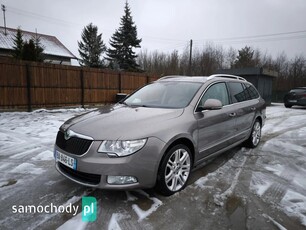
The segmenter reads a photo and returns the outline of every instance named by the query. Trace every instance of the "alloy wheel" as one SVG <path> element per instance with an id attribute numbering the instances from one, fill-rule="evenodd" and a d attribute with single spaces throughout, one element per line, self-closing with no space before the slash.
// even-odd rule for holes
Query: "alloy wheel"
<path id="1" fill-rule="evenodd" d="M 257 146 L 260 141 L 261 137 L 261 126 L 259 121 L 256 121 L 253 127 L 252 134 L 252 144 L 255 146 Z"/>
<path id="2" fill-rule="evenodd" d="M 190 173 L 191 165 L 191 161 L 189 153 L 184 149 L 180 148 L 173 152 L 169 158 L 165 169 L 165 182 L 167 187 L 170 191 L 175 192 L 181 189 L 186 183 L 188 179 Z"/>

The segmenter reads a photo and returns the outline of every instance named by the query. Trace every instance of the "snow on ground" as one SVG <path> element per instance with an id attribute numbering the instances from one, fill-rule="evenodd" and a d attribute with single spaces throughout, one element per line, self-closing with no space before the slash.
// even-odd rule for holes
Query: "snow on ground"
<path id="1" fill-rule="evenodd" d="M 109 230 L 121 230 L 121 228 L 118 223 L 120 221 L 124 219 L 129 218 L 129 217 L 119 213 L 113 213 L 111 218 L 109 222 L 108 229 Z"/>
<path id="2" fill-rule="evenodd" d="M 62 225 L 58 228 L 56 229 L 59 230 L 64 230 L 69 229 L 78 230 L 82 230 L 86 229 L 87 223 L 88 222 L 83 222 L 82 219 L 82 213 L 79 213 L 79 214 L 69 220 Z"/>
<path id="3" fill-rule="evenodd" d="M 140 190 L 137 192 L 143 195 L 152 201 L 154 202 L 148 210 L 142 210 L 137 204 L 133 204 L 132 207 L 134 211 L 135 211 L 139 218 L 138 221 L 141 221 L 152 214 L 154 212 L 162 205 L 162 201 L 155 197 L 150 197 L 149 194 L 148 194 L 141 190 Z M 128 197 L 128 201 L 130 198 L 131 197 Z"/>
<path id="4" fill-rule="evenodd" d="M 271 227 L 267 221 L 279 229 L 286 229 L 286 226 L 306 226 L 306 108 L 285 109 L 280 103 L 267 108 L 267 121 L 262 131 L 263 135 L 261 144 L 254 150 L 241 147 L 228 152 L 231 157 L 221 157 L 196 174 L 198 174 L 185 190 L 171 197 L 162 197 L 142 190 L 122 193 L 106 192 L 98 190 L 90 190 L 67 180 L 57 173 L 54 168 L 53 151 L 53 146 L 58 129 L 63 122 L 69 118 L 87 111 L 83 109 L 39 110 L 30 113 L 22 112 L 10 112 L 0 113 L 0 204 L 3 210 L 10 209 L 13 204 L 29 204 L 33 202 L 38 205 L 52 202 L 59 205 L 67 205 L 71 203 L 81 206 L 81 198 L 86 195 L 97 196 L 99 214 L 97 223 L 85 224 L 82 220 L 80 211 L 76 216 L 70 216 L 57 214 L 9 215 L 4 211 L 0 211 L 0 225 L 5 229 L 14 226 L 25 229 L 40 228 L 79 229 L 101 229 L 100 225 L 107 229 L 132 229 L 134 225 L 139 229 L 151 229 L 166 226 L 171 230 L 174 223 L 183 229 L 200 227 L 214 229 L 225 228 L 235 228 L 237 223 L 230 218 L 237 218 L 241 213 L 232 210 L 240 210 L 248 209 L 245 219 L 246 225 L 259 224 L 260 220 L 251 217 L 263 218 L 262 227 L 267 228 Z M 236 198 L 242 200 L 237 203 L 244 208 L 231 210 L 232 204 Z M 186 212 L 190 214 L 186 220 L 180 215 Z M 259 204 L 255 211 L 259 215 L 253 213 L 252 206 Z M 218 165 L 215 169 L 212 165 Z"/>
<path id="5" fill-rule="evenodd" d="M 259 159 L 256 164 L 263 169 L 261 172 L 253 172 L 250 187 L 257 195 L 269 200 L 271 202 L 278 202 L 279 199 L 273 200 L 273 196 L 279 196 L 281 202 L 274 205 L 283 210 L 287 215 L 297 217 L 301 220 L 302 224 L 306 226 L 306 195 L 305 190 L 306 186 L 306 182 L 305 178 L 306 174 L 306 117 L 305 108 L 285 109 L 281 106 L 274 106 L 267 109 L 267 122 L 262 131 L 264 143 L 261 147 L 260 152 L 268 153 L 266 156 Z M 284 181 L 288 183 L 284 185 Z"/>

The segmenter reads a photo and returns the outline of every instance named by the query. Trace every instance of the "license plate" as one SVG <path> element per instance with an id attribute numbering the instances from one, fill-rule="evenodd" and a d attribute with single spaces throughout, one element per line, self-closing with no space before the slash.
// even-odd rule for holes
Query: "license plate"
<path id="1" fill-rule="evenodd" d="M 77 160 L 62 153 L 56 150 L 55 151 L 55 158 L 56 162 L 59 162 L 70 168 L 74 169 L 75 171 L 77 168 Z"/>
<path id="2" fill-rule="evenodd" d="M 298 101 L 296 100 L 287 100 L 291 103 L 296 103 Z"/>

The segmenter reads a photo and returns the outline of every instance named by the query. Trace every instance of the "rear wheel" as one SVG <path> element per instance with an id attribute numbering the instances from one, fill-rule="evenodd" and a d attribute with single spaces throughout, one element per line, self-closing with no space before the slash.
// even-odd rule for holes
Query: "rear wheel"
<path id="1" fill-rule="evenodd" d="M 249 138 L 246 143 L 247 143 L 248 147 L 252 148 L 256 148 L 258 145 L 261 139 L 261 127 L 262 129 L 260 121 L 257 119 L 253 125 L 251 133 Z"/>
<path id="2" fill-rule="evenodd" d="M 157 180 L 157 190 L 162 194 L 168 196 L 173 194 L 183 189 L 187 184 L 188 179 L 190 175 L 192 160 L 191 152 L 187 146 L 180 144 L 171 148 L 166 154 L 163 159 L 159 168 Z"/>

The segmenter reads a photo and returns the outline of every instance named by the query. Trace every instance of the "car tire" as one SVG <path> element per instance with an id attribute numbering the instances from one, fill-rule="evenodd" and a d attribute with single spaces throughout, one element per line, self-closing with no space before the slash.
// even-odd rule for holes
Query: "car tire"
<path id="1" fill-rule="evenodd" d="M 192 164 L 192 156 L 190 151 L 188 147 L 182 144 L 180 144 L 173 147 L 168 151 L 166 153 L 162 160 L 158 171 L 156 188 L 159 193 L 163 195 L 168 196 L 172 195 L 175 193 L 180 191 L 185 188 L 191 172 Z"/>
<path id="2" fill-rule="evenodd" d="M 291 108 L 293 106 L 289 104 L 284 103 L 286 104 L 283 105 L 287 108 Z"/>
<path id="3" fill-rule="evenodd" d="M 256 119 L 253 125 L 250 136 L 246 142 L 247 146 L 251 148 L 256 148 L 260 142 L 261 138 L 261 122 L 257 119 Z"/>

